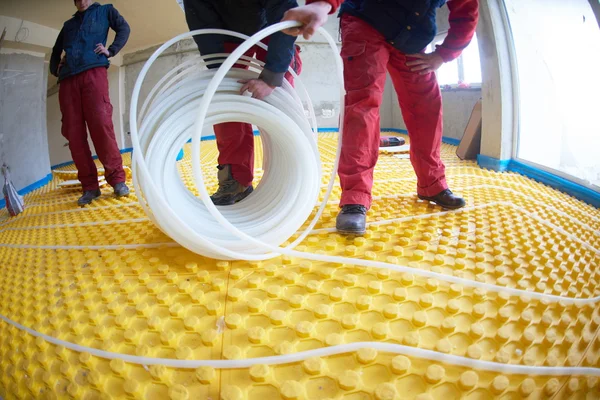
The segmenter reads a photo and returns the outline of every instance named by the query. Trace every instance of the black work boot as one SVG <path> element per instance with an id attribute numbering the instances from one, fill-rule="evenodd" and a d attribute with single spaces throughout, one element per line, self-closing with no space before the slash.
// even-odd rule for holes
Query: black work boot
<path id="1" fill-rule="evenodd" d="M 361 235 L 365 233 L 366 227 L 366 215 L 367 209 L 365 206 L 357 204 L 349 204 L 343 206 L 336 219 L 336 230 L 341 233 Z"/>
<path id="2" fill-rule="evenodd" d="M 448 209 L 458 209 L 464 207 L 466 203 L 464 199 L 460 197 L 454 195 L 450 189 L 446 189 L 434 196 L 430 197 L 418 195 L 419 199 L 428 201 L 433 202 L 442 207 Z"/>
<path id="3" fill-rule="evenodd" d="M 82 206 L 87 205 L 92 203 L 92 201 L 100 197 L 102 192 L 98 189 L 94 190 L 88 191 L 84 191 L 83 195 L 77 201 L 78 205 Z"/>
<path id="4" fill-rule="evenodd" d="M 211 197 L 213 204 L 221 206 L 232 205 L 246 198 L 253 190 L 253 186 L 244 186 L 242 185 L 232 177 L 230 165 L 218 165 L 218 176 L 219 186 L 217 191 Z"/>
<path id="5" fill-rule="evenodd" d="M 117 183 L 114 187 L 114 192 L 116 197 L 118 198 L 122 197 L 127 196 L 130 194 L 130 190 L 126 184 L 122 182 L 121 183 Z"/>

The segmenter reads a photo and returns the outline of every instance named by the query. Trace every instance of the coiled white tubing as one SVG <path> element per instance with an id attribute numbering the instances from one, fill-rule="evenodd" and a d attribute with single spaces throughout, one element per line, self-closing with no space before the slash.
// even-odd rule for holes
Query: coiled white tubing
<path id="1" fill-rule="evenodd" d="M 189 250 L 212 258 L 229 259 L 262 260 L 278 256 L 282 250 L 279 246 L 297 232 L 310 215 L 319 196 L 322 174 L 316 138 L 316 124 L 310 100 L 297 75 L 295 80 L 311 111 L 311 124 L 306 118 L 300 97 L 287 81 L 263 101 L 238 95 L 242 85 L 237 80 L 258 78 L 258 71 L 230 69 L 234 63 L 243 63 L 257 69 L 262 68 L 262 62 L 242 56 L 248 49 L 259 43 L 261 39 L 275 32 L 299 24 L 288 22 L 269 27 L 250 38 L 238 33 L 220 30 L 201 30 L 180 35 L 159 48 L 148 61 L 139 75 L 132 98 L 131 114 L 134 184 L 142 205 L 148 215 L 161 230 Z M 264 176 L 251 196 L 232 206 L 218 208 L 213 205 L 206 190 L 200 163 L 200 138 L 203 127 L 233 121 L 249 123 L 261 127 L 264 159 Z M 192 60 L 175 69 L 161 80 L 151 93 L 142 108 L 139 122 L 136 113 L 139 95 L 143 81 L 151 65 L 162 52 L 177 41 L 194 35 L 217 33 L 248 39 L 223 61 L 213 55 L 199 63 Z M 180 180 L 174 159 L 190 137 L 192 138 L 192 162 L 196 186 L 201 195 L 200 199 L 191 194 Z M 323 33 L 334 51 L 339 77 L 342 83 L 341 63 L 334 40 L 323 29 Z M 293 247 L 304 239 L 319 219 L 322 210 L 315 217 L 310 225 L 288 248 Z M 201 64 L 209 65 L 218 62 L 223 64 L 218 70 L 202 69 Z M 331 178 L 329 193 L 334 184 Z M 327 195 L 321 209 L 326 205 Z"/>

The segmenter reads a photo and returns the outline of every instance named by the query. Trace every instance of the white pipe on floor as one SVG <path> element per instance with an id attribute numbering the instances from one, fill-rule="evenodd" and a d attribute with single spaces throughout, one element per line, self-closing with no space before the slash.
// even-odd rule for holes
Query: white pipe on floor
<path id="1" fill-rule="evenodd" d="M 40 337 L 50 343 L 76 352 L 85 353 L 104 359 L 119 359 L 125 362 L 146 366 L 151 365 L 160 365 L 171 368 L 194 369 L 201 367 L 211 367 L 217 369 L 233 369 L 248 368 L 254 365 L 262 364 L 267 365 L 277 365 L 288 364 L 302 361 L 312 357 L 324 357 L 354 352 L 363 349 L 374 349 L 385 353 L 400 354 L 412 357 L 469 368 L 505 374 L 512 374 L 550 376 L 576 376 L 600 376 L 600 368 L 584 367 L 555 367 L 515 365 L 480 360 L 414 347 L 397 344 L 378 342 L 358 342 L 326 347 L 284 355 L 236 360 L 186 360 L 146 357 L 110 352 L 79 345 L 58 339 L 38 332 L 0 315 L 0 319 L 11 325 L 36 337 Z"/>

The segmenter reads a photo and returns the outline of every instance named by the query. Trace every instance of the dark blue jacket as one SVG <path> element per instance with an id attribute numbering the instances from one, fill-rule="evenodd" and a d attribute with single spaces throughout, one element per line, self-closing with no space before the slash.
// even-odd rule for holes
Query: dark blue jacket
<path id="1" fill-rule="evenodd" d="M 101 43 L 106 46 L 109 27 L 117 33 L 114 42 L 108 49 L 111 57 L 115 56 L 125 45 L 130 35 L 130 28 L 127 22 L 112 5 L 101 5 L 95 2 L 83 13 L 78 12 L 70 19 L 66 21 L 58 37 L 51 56 L 50 65 L 50 71 L 53 75 L 58 76 L 60 81 L 66 78 L 96 67 L 106 67 L 110 65 L 108 58 L 103 54 L 98 54 L 94 52 L 97 44 Z M 61 68 L 58 75 L 58 67 L 61 60 L 63 49 L 66 54 L 66 62 Z"/>
<path id="2" fill-rule="evenodd" d="M 446 0 L 345 0 L 340 9 L 340 15 L 345 13 L 355 16 L 364 20 L 380 32 L 391 45 L 406 54 L 413 54 L 421 52 L 433 40 L 437 33 L 436 16 L 437 9 L 445 4 Z"/>
<path id="3" fill-rule="evenodd" d="M 290 9 L 298 6 L 297 0 L 184 0 L 186 19 L 190 30 L 207 29 L 227 29 L 250 36 L 269 26 L 281 21 L 285 12 Z M 261 75 L 261 79 L 273 86 L 281 86 L 285 73 L 288 69 L 293 58 L 295 50 L 294 45 L 296 38 L 279 32 L 272 35 L 269 40 L 265 69 Z M 240 39 L 215 35 L 201 35 L 194 38 L 202 55 L 224 53 L 224 41 L 240 43 Z"/>

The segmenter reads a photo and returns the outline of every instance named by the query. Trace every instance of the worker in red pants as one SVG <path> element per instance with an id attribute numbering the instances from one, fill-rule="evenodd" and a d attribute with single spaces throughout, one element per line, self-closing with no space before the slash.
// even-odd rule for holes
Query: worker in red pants
<path id="1" fill-rule="evenodd" d="M 185 0 L 184 5 L 187 22 L 190 30 L 217 28 L 230 30 L 251 36 L 266 27 L 280 22 L 285 12 L 298 6 L 296 0 L 275 0 L 236 2 L 217 0 Z M 252 126 L 245 123 L 231 122 L 214 126 L 215 135 L 219 152 L 218 163 L 218 190 L 210 197 L 215 205 L 231 205 L 244 199 L 254 190 L 252 186 L 254 167 L 254 140 Z M 258 78 L 243 82 L 241 93 L 249 90 L 254 98 L 261 100 L 270 95 L 276 87 L 282 86 L 284 78 L 293 84 L 292 75 L 287 71 L 290 66 L 299 75 L 302 65 L 298 48 L 295 44 L 295 37 L 279 32 L 272 35 L 263 42 L 268 45 L 268 52 L 256 46 L 247 52 L 245 56 L 253 56 L 265 63 L 264 69 Z M 232 52 L 242 41 L 236 38 L 216 35 L 199 35 L 194 38 L 201 54 L 206 55 Z M 317 6 L 330 11 L 332 7 L 327 1 L 311 1 Z M 216 68 L 220 66 L 214 64 L 208 68 Z"/>
<path id="2" fill-rule="evenodd" d="M 106 180 L 112 186 L 117 197 L 129 195 L 129 188 L 125 185 L 126 176 L 123 168 L 121 155 L 116 141 L 112 119 L 113 108 L 109 96 L 107 69 L 110 65 L 109 58 L 115 56 L 127 42 L 130 32 L 129 26 L 125 20 L 112 5 L 101 5 L 90 0 L 73 0 L 78 11 L 63 26 L 52 52 L 50 63 L 50 72 L 59 78 L 59 100 L 62 116 L 62 134 L 68 141 L 73 160 L 78 170 L 78 177 L 83 187 L 83 194 L 78 201 L 79 206 L 89 204 L 101 195 L 99 188 L 97 171 L 88 142 L 86 127 L 89 131 L 98 157 L 104 166 Z M 116 32 L 115 40 L 109 48 L 105 48 L 109 27 Z"/>
<path id="3" fill-rule="evenodd" d="M 346 92 L 342 147 L 338 173 L 342 188 L 341 209 L 336 222 L 336 229 L 341 233 L 364 234 L 366 225 L 366 213 L 371 204 L 372 197 L 373 173 L 378 157 L 380 129 L 380 108 L 386 77 L 386 71 L 390 73 L 410 137 L 410 159 L 417 176 L 417 196 L 451 210 L 465 206 L 465 201 L 450 191 L 445 178 L 445 168 L 440 156 L 442 133 L 442 102 L 440 90 L 434 73 L 443 63 L 454 60 L 469 43 L 475 31 L 478 19 L 478 0 L 448 0 L 450 29 L 444 42 L 432 53 L 426 54 L 422 52 L 436 35 L 436 11 L 446 0 L 346 0 L 340 8 L 344 78 Z M 323 15 L 304 16 L 301 9 L 287 14 L 285 19 L 300 19 L 304 22 L 323 19 Z"/>

